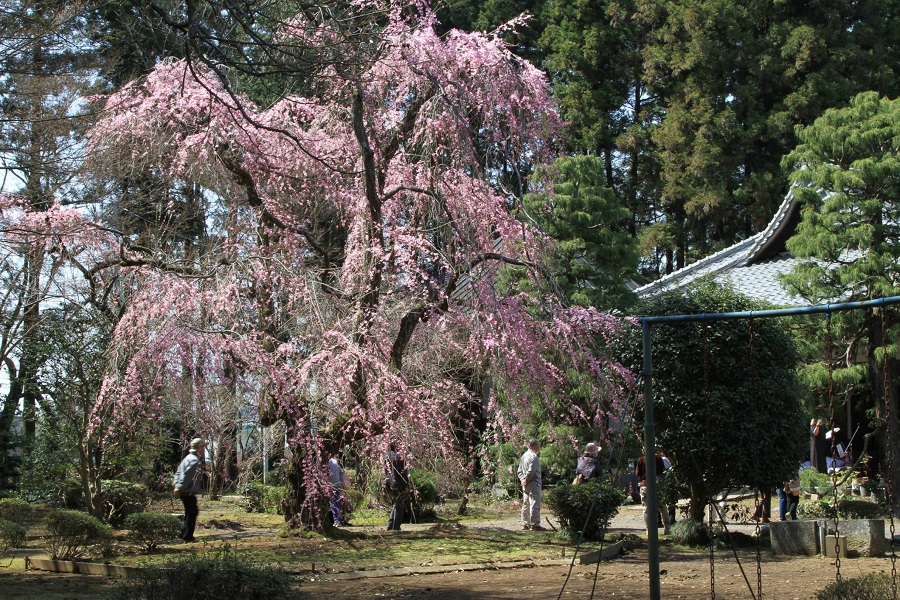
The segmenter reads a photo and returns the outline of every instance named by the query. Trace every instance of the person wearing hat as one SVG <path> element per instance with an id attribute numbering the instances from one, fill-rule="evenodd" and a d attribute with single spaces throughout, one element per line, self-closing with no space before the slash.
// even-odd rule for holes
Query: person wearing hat
<path id="1" fill-rule="evenodd" d="M 579 483 L 587 480 L 593 477 L 600 477 L 601 473 L 600 465 L 600 461 L 598 457 L 599 451 L 599 446 L 593 442 L 587 444 L 584 453 L 578 459 L 576 470 L 576 477 L 580 475 Z"/>
<path id="2" fill-rule="evenodd" d="M 200 488 L 201 480 L 200 473 L 206 446 L 206 441 L 201 438 L 193 438 L 190 443 L 189 452 L 178 466 L 174 478 L 174 493 L 179 496 L 183 504 L 185 513 L 182 530 L 180 537 L 186 542 L 195 542 L 194 532 L 199 511 L 196 495 Z"/>
<path id="3" fill-rule="evenodd" d="M 537 439 L 533 438 L 529 440 L 527 451 L 521 457 L 517 472 L 523 491 L 523 500 L 521 514 L 523 530 L 529 530 L 541 531 L 545 529 L 540 524 L 541 488 L 542 481 L 538 453 L 541 445 Z"/>

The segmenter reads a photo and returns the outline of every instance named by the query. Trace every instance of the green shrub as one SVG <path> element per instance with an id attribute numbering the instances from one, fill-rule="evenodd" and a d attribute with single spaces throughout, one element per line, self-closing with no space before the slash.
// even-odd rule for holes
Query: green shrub
<path id="1" fill-rule="evenodd" d="M 885 573 L 872 573 L 858 578 L 843 579 L 830 584 L 823 590 L 816 593 L 815 600 L 844 600 L 848 599 L 861 600 L 892 600 L 893 595 L 891 578 Z"/>
<path id="2" fill-rule="evenodd" d="M 69 560 L 82 557 L 91 549 L 95 549 L 101 554 L 106 554 L 112 539 L 112 528 L 92 516 L 80 511 L 65 509 L 58 509 L 50 512 L 47 517 L 45 523 L 48 533 L 46 540 L 50 557 L 54 559 Z"/>
<path id="3" fill-rule="evenodd" d="M 26 533 L 26 528 L 21 524 L 8 520 L 0 518 L 0 557 L 4 556 L 13 548 L 21 547 L 25 539 Z"/>
<path id="4" fill-rule="evenodd" d="M 836 515 L 841 519 L 870 519 L 883 517 L 885 513 L 884 507 L 877 503 L 855 499 L 851 496 L 839 495 L 837 499 L 837 512 L 835 508 L 835 499 L 829 496 L 816 500 L 805 500 L 800 502 L 798 506 L 798 517 L 809 519 L 834 519 Z"/>
<path id="5" fill-rule="evenodd" d="M 867 501 L 847 498 L 839 502 L 839 512 L 842 519 L 878 519 L 885 516 L 885 508 L 877 503 Z"/>
<path id="6" fill-rule="evenodd" d="M 672 542 L 679 545 L 699 547 L 708 546 L 710 539 L 710 529 L 707 524 L 688 518 L 677 521 L 670 525 L 670 538 Z"/>
<path id="7" fill-rule="evenodd" d="M 715 548 L 723 550 L 734 548 L 752 548 L 768 544 L 768 532 L 764 529 L 760 531 L 760 537 L 737 531 L 728 531 L 720 525 L 716 525 L 712 528 L 706 523 L 695 521 L 689 518 L 684 518 L 670 525 L 670 538 L 672 542 L 678 545 L 707 548 L 710 544 L 711 540 Z"/>
<path id="8" fill-rule="evenodd" d="M 130 514 L 125 518 L 124 525 L 129 531 L 129 537 L 148 551 L 153 550 L 161 543 L 179 538 L 182 523 L 179 517 L 164 513 L 143 512 Z"/>
<path id="9" fill-rule="evenodd" d="M 22 524 L 31 516 L 32 512 L 31 505 L 26 501 L 18 498 L 4 498 L 0 500 L 0 519 L 4 519 L 16 523 Z"/>
<path id="10" fill-rule="evenodd" d="M 249 513 L 255 512 L 260 513 L 273 512 L 276 514 L 282 514 L 282 504 L 287 495 L 287 489 L 283 486 L 265 485 L 257 481 L 253 481 L 243 486 L 240 491 L 245 498 L 244 507 L 245 511 Z"/>
<path id="11" fill-rule="evenodd" d="M 595 478 L 576 486 L 565 482 L 548 492 L 546 502 L 548 508 L 555 513 L 561 524 L 574 538 L 584 530 L 584 539 L 597 539 L 617 512 L 624 499 L 624 493 L 603 481 Z"/>
<path id="12" fill-rule="evenodd" d="M 150 502 L 151 496 L 149 490 L 144 484 L 118 480 L 102 480 L 102 485 L 104 504 L 104 515 L 107 522 L 116 527 L 120 526 L 128 515 L 144 511 Z"/>
<path id="13" fill-rule="evenodd" d="M 243 600 L 281 600 L 295 597 L 289 577 L 280 569 L 269 565 L 257 565 L 243 557 L 238 557 L 227 548 L 212 556 L 201 556 L 193 555 L 161 567 L 143 569 L 137 576 L 121 581 L 112 594 L 113 600 L 191 600 L 199 598 L 239 598 Z"/>
<path id="14" fill-rule="evenodd" d="M 437 514 L 434 508 L 440 501 L 433 475 L 426 471 L 415 469 L 410 471 L 410 491 L 407 495 L 405 515 L 409 522 L 432 522 L 437 520 Z"/>
<path id="15" fill-rule="evenodd" d="M 809 493 L 816 493 L 816 488 L 823 487 L 833 486 L 833 483 L 831 479 L 827 474 L 819 472 L 812 468 L 805 468 L 800 471 L 800 483 L 801 489 Z"/>
<path id="16" fill-rule="evenodd" d="M 57 497 L 55 505 L 74 510 L 85 507 L 84 499 L 83 486 L 80 480 L 70 479 L 66 479 L 58 487 Z"/>

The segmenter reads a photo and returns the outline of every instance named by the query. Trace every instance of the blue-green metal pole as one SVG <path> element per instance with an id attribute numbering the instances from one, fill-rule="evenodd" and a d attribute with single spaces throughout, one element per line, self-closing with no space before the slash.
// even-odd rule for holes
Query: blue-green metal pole
<path id="1" fill-rule="evenodd" d="M 649 320 L 642 320 L 644 394 L 645 406 L 645 460 L 646 482 L 646 526 L 648 535 L 650 600 L 661 600 L 660 581 L 659 540 L 658 536 L 657 519 L 658 508 L 657 503 L 657 489 L 655 435 L 655 428 L 653 412 L 652 378 L 651 326 Z"/>

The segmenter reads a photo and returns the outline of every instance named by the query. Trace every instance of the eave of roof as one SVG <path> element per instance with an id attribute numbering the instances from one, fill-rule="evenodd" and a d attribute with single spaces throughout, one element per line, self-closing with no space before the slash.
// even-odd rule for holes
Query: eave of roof
<path id="1" fill-rule="evenodd" d="M 793 306 L 807 304 L 804 300 L 789 295 L 780 284 L 778 275 L 792 270 L 797 261 L 785 248 L 786 241 L 793 234 L 800 217 L 799 205 L 794 200 L 793 193 L 789 192 L 765 229 L 753 236 L 669 274 L 649 284 L 640 287 L 635 290 L 638 297 L 647 298 L 687 286 L 700 279 L 705 278 L 728 282 L 738 291 L 753 298 L 767 301 L 778 306 Z"/>

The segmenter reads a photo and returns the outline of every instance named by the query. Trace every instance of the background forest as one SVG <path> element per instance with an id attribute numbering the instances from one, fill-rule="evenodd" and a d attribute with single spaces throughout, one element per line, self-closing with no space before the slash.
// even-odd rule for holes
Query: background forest
<path id="1" fill-rule="evenodd" d="M 634 302 L 632 289 L 761 231 L 785 197 L 794 165 L 784 160 L 825 110 L 846 108 L 861 91 L 894 99 L 900 90 L 900 11 L 895 1 L 704 0 L 445 1 L 435 3 L 217 0 L 49 1 L 13 0 L 0 7 L 0 155 L 3 178 L 0 226 L 0 357 L 7 380 L 0 408 L 0 473 L 6 486 L 32 486 L 37 496 L 74 478 L 91 513 L 102 514 L 105 481 L 127 479 L 152 485 L 166 478 L 193 436 L 209 437 L 213 493 L 262 471 L 260 450 L 283 459 L 291 491 L 288 514 L 302 514 L 323 487 L 322 468 L 330 453 L 346 451 L 348 460 L 378 455 L 395 439 L 425 469 L 449 465 L 442 486 L 462 490 L 487 474 L 489 482 L 530 434 L 561 441 L 560 464 L 573 458 L 579 441 L 610 437 L 635 378 L 613 351 Z"/>

